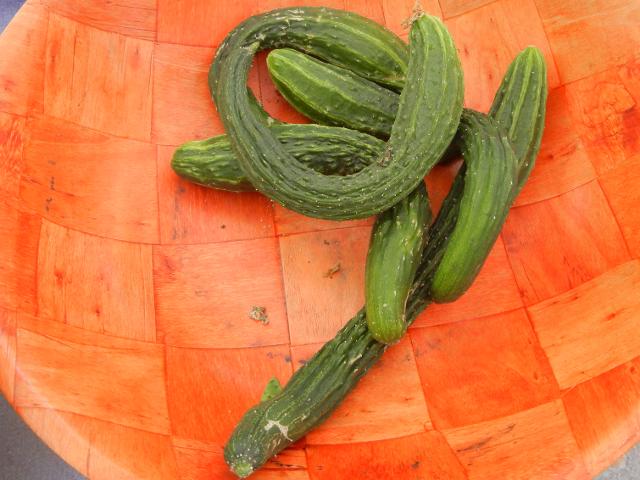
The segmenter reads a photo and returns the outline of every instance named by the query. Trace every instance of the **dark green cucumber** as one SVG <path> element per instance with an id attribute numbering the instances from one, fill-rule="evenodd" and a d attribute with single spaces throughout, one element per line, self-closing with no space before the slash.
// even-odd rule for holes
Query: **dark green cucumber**
<path id="1" fill-rule="evenodd" d="M 505 131 L 492 118 L 480 113 L 466 110 L 463 114 L 456 142 L 459 146 L 465 162 L 464 175 L 464 189 L 460 200 L 459 211 L 456 222 L 431 284 L 431 296 L 434 301 L 441 302 L 453 301 L 466 291 L 475 278 L 499 234 L 513 199 L 513 194 L 518 178 L 517 159 Z"/>
<path id="2" fill-rule="evenodd" d="M 427 229 L 431 222 L 431 211 L 425 186 L 423 182 L 411 194 L 388 210 L 379 215 L 373 227 L 366 263 L 365 280 L 365 304 L 367 321 L 370 332 L 377 341 L 387 344 L 393 344 L 400 340 L 407 327 L 405 315 L 406 302 L 414 279 L 426 238 Z"/>
<path id="3" fill-rule="evenodd" d="M 299 438 L 327 418 L 364 374 L 382 355 L 386 346 L 375 340 L 367 328 L 367 320 L 363 309 L 302 368 L 296 372 L 280 394 L 268 401 L 258 405 L 245 414 L 225 447 L 225 459 L 235 473 L 243 477 L 260 467 L 265 461 Z M 468 167 L 463 165 L 456 177 L 449 193 L 428 233 L 428 242 L 423 251 L 406 306 L 407 325 L 411 324 L 417 316 L 431 301 L 432 282 L 444 256 L 451 236 L 460 215 L 469 215 L 461 211 Z M 512 122 L 528 122 L 531 129 L 537 128 L 542 124 L 517 114 L 511 115 Z M 468 154 L 474 151 L 483 152 L 479 149 L 469 149 L 465 161 L 472 161 Z M 498 109 L 503 101 L 509 101 L 503 97 L 495 105 Z M 469 128 L 473 128 L 476 122 L 468 122 Z M 512 124 L 508 123 L 504 127 L 508 132 Z M 474 135 L 467 132 L 466 136 L 472 140 Z M 531 135 L 533 145 L 536 141 L 536 135 Z M 486 189 L 489 185 L 480 185 L 480 189 Z M 489 181 L 492 177 L 484 175 L 484 179 Z M 465 202 L 464 208 L 469 208 L 469 202 Z M 509 114 L 505 111 L 505 118 L 510 118 Z M 339 370 L 335 369 L 338 365 L 343 367 Z M 524 84 L 520 84 L 520 89 L 525 88 Z M 479 123 L 488 123 L 484 119 Z"/>
<path id="4" fill-rule="evenodd" d="M 291 47 L 328 62 L 348 69 L 360 76 L 377 83 L 400 89 L 404 84 L 409 58 L 407 45 L 396 35 L 377 23 L 354 13 L 322 7 L 295 7 L 278 9 L 246 19 L 231 32 L 219 47 L 217 55 L 223 57 L 232 52 L 235 47 L 245 47 L 255 42 L 263 44 L 265 48 Z M 217 77 L 217 69 L 211 73 Z"/>
<path id="5" fill-rule="evenodd" d="M 399 101 L 398 94 L 356 75 L 344 68 L 334 66 L 292 49 L 277 49 L 270 52 L 266 60 L 270 75 L 278 90 L 291 105 L 302 114 L 320 124 L 342 126 L 382 137 L 388 137 L 398 109 Z"/>
<path id="6" fill-rule="evenodd" d="M 349 175 L 357 172 L 377 159 L 384 149 L 384 142 L 369 135 L 344 128 L 315 125 L 278 124 L 270 127 L 271 132 L 275 135 L 289 153 L 299 162 L 326 175 Z M 240 168 L 227 136 L 223 134 L 206 140 L 192 141 L 183 144 L 176 150 L 172 159 L 172 168 L 180 176 L 195 183 L 209 187 L 232 191 L 256 191 Z"/>
<path id="7" fill-rule="evenodd" d="M 293 375 L 281 392 L 247 411 L 234 430 L 224 449 L 224 459 L 235 474 L 242 478 L 247 477 L 269 459 L 300 438 L 326 419 L 356 385 L 360 379 L 381 357 L 388 346 L 375 340 L 368 327 L 364 307 L 328 342 L 303 366 Z M 416 273 L 416 277 L 407 302 L 406 319 L 407 325 L 411 324 L 430 302 L 427 294 L 429 281 L 438 263 L 439 250 L 425 248 Z M 443 246 L 442 229 L 429 235 L 429 242 L 434 238 L 439 245 Z M 438 217 L 454 217 L 447 214 L 448 207 L 444 203 Z M 439 224 L 437 218 L 434 226 Z"/>
<path id="8" fill-rule="evenodd" d="M 410 54 L 406 86 L 401 93 L 399 108 L 386 149 L 377 161 L 354 174 L 342 177 L 323 175 L 295 161 L 264 123 L 252 113 L 246 87 L 248 71 L 255 53 L 261 49 L 287 46 L 300 48 L 298 34 L 311 35 L 315 40 L 322 38 L 338 50 L 349 47 L 338 43 L 325 24 L 332 11 L 327 9 L 301 8 L 280 10 L 251 18 L 232 31 L 220 47 L 209 74 L 210 88 L 222 120 L 242 169 L 250 181 L 258 190 L 288 208 L 309 216 L 337 220 L 367 217 L 388 209 L 411 192 L 446 150 L 457 129 L 462 108 L 462 71 L 453 41 L 440 20 L 424 15 L 414 20 L 410 34 Z"/>
<path id="9" fill-rule="evenodd" d="M 271 457 L 297 440 L 328 417 L 371 366 L 382 356 L 388 346 L 375 340 L 368 327 L 364 308 L 353 318 L 300 369 L 295 373 L 280 393 L 268 400 L 260 403 L 246 413 L 236 427 L 225 447 L 224 454 L 226 462 L 237 475 L 244 478 L 252 473 Z M 460 192 L 464 182 L 464 171 L 457 175 L 453 188 L 459 193 L 446 199 L 433 225 L 429 230 L 427 247 L 423 251 L 407 301 L 406 318 L 407 325 L 411 324 L 422 310 L 430 303 L 430 284 L 447 244 L 447 236 L 461 212 Z M 484 119 L 478 122 L 467 120 L 470 129 L 482 127 L 477 133 L 478 140 L 486 130 Z M 515 166 L 515 157 L 511 150 L 512 161 Z M 482 176 L 486 181 L 490 176 Z M 498 136 L 501 142 L 505 138 Z M 470 138 L 477 136 L 471 133 Z M 488 188 L 489 184 L 480 187 Z M 487 119 L 495 127 L 495 123 Z"/>

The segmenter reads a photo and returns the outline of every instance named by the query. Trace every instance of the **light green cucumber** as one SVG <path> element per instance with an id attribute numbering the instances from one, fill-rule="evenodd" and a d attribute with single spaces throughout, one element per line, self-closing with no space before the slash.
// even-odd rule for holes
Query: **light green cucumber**
<path id="1" fill-rule="evenodd" d="M 395 343 L 403 336 L 407 327 L 405 312 L 406 303 L 415 275 L 426 239 L 427 229 L 431 222 L 431 211 L 425 186 L 422 182 L 411 194 L 388 210 L 379 215 L 373 227 L 366 261 L 365 280 L 365 304 L 367 321 L 370 332 L 377 341 L 387 344 Z"/>
<path id="2" fill-rule="evenodd" d="M 385 138 L 389 136 L 398 110 L 399 100 L 398 94 L 356 75 L 344 68 L 334 66 L 292 49 L 277 49 L 271 51 L 267 57 L 267 64 L 270 75 L 278 90 L 295 109 L 317 123 L 328 125 L 342 126 Z"/>

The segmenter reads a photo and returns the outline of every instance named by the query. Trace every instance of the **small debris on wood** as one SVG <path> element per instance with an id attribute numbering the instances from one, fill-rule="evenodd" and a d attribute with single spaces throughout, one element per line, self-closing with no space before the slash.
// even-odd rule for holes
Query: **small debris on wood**
<path id="1" fill-rule="evenodd" d="M 266 312 L 266 308 L 261 306 L 253 306 L 249 314 L 249 318 L 255 321 L 258 321 L 266 325 L 269 323 L 268 317 Z"/>
<path id="2" fill-rule="evenodd" d="M 329 278 L 331 279 L 335 274 L 341 271 L 341 265 L 342 264 L 338 263 L 325 272 L 324 277 Z"/>

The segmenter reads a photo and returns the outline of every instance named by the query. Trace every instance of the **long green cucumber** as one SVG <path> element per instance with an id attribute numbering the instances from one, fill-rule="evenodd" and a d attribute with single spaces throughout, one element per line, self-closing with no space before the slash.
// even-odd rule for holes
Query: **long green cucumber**
<path id="1" fill-rule="evenodd" d="M 294 158 L 299 162 L 326 175 L 348 175 L 357 172 L 377 159 L 384 149 L 384 142 L 369 135 L 345 128 L 316 125 L 311 124 L 307 125 L 280 124 L 269 127 L 271 131 Z M 253 185 L 249 182 L 240 168 L 227 135 L 220 135 L 208 139 L 188 142 L 180 146 L 174 153 L 171 164 L 174 171 L 183 178 L 204 186 L 232 191 L 255 191 Z"/>
<path id="2" fill-rule="evenodd" d="M 455 226 L 448 240 L 444 254 L 434 275 L 431 286 L 431 298 L 437 302 L 445 302 L 454 300 L 467 290 L 476 276 L 497 238 L 513 200 L 513 194 L 518 177 L 517 159 L 506 133 L 496 122 L 486 115 L 465 109 L 459 129 L 457 141 L 465 160 L 464 187 Z"/>
<path id="3" fill-rule="evenodd" d="M 519 176 L 517 194 L 534 166 L 544 127 L 547 86 L 545 79 L 546 69 L 543 56 L 535 47 L 528 47 L 519 54 L 511 64 L 496 96 L 489 114 L 508 130 L 509 137 L 515 152 L 519 159 Z M 232 191 L 255 190 L 240 168 L 227 140 L 221 141 L 227 136 L 219 136 L 208 140 L 189 142 L 180 147 L 176 153 L 179 158 L 181 169 L 178 173 L 200 184 Z M 321 65 L 310 81 L 313 89 L 302 86 L 295 91 L 295 102 L 311 104 L 310 95 L 314 99 L 349 93 L 340 77 L 328 76 L 323 68 L 327 65 Z M 329 158 L 318 152 L 318 161 L 314 162 L 311 154 L 303 160 L 294 152 L 289 151 L 300 161 L 321 172 L 328 174 L 332 171 L 347 175 L 360 169 L 359 157 L 354 157 L 356 163 L 352 169 L 348 158 L 358 147 L 358 143 L 352 144 L 346 139 L 344 157 L 339 157 L 339 150 L 328 152 Z M 306 54 L 297 54 L 289 57 L 287 62 L 268 65 L 272 74 L 288 76 L 293 68 L 300 69 L 308 64 L 300 59 Z M 322 162 L 327 161 L 331 163 L 334 158 L 347 162 L 344 169 L 322 170 Z M 364 112 L 386 103 L 372 97 L 370 101 L 362 104 Z M 350 128 L 357 128 L 347 117 L 338 122 Z M 332 119 L 340 119 L 340 112 L 331 110 Z M 309 141 L 315 141 L 315 132 L 310 128 Z M 366 151 L 362 154 L 368 159 L 372 152 Z M 387 114 L 395 117 L 396 112 L 390 109 Z M 304 135 L 300 130 L 300 141 L 305 142 Z M 290 149 L 290 144 L 283 141 L 285 148 Z M 531 129 L 531 121 L 535 119 L 535 126 Z M 516 84 L 521 85 L 514 90 Z"/>
<path id="4" fill-rule="evenodd" d="M 426 232 L 431 222 L 431 211 L 425 186 L 422 182 L 411 194 L 388 210 L 379 215 L 373 227 L 366 261 L 365 280 L 365 303 L 367 321 L 370 332 L 377 341 L 387 344 L 393 344 L 400 340 L 407 327 L 405 312 L 406 304 L 426 239 Z"/>
<path id="5" fill-rule="evenodd" d="M 369 368 L 380 358 L 388 346 L 375 340 L 368 326 L 364 308 L 354 317 L 302 367 L 295 373 L 280 393 L 250 409 L 239 422 L 226 445 L 224 452 L 225 460 L 233 471 L 242 478 L 248 476 L 271 457 L 297 440 L 328 417 Z M 460 213 L 460 203 L 454 198 L 444 203 L 429 233 L 429 243 L 434 242 L 440 248 L 424 248 L 407 303 L 406 322 L 409 326 L 429 303 L 430 282 L 440 263 L 441 251 L 447 246 L 445 224 L 453 222 Z M 489 131 L 484 122 L 467 121 L 470 129 L 480 126 L 476 136 L 472 133 L 460 138 L 480 144 L 486 140 L 485 134 Z M 469 154 L 484 153 L 485 149 L 476 148 L 466 150 Z M 515 157 L 509 145 L 512 162 L 515 166 Z M 481 161 L 467 156 L 464 161 Z M 495 122 L 485 118 L 495 128 Z M 502 141 L 505 137 L 497 137 Z"/>
<path id="6" fill-rule="evenodd" d="M 411 29 L 409 47 L 410 53 L 406 87 L 402 90 L 398 112 L 385 151 L 376 162 L 349 176 L 327 176 L 296 162 L 263 122 L 252 113 L 246 87 L 248 71 L 255 53 L 261 49 L 288 46 L 296 48 L 300 42 L 295 32 L 315 32 L 313 39 L 323 38 L 335 43 L 324 23 L 331 11 L 327 9 L 303 8 L 280 10 L 250 18 L 232 31 L 220 47 L 209 74 L 210 89 L 242 170 L 257 189 L 286 207 L 309 216 L 338 220 L 361 218 L 386 210 L 410 193 L 446 150 L 457 129 L 462 108 L 462 71 L 453 41 L 440 20 L 424 15 L 414 21 Z"/>
<path id="7" fill-rule="evenodd" d="M 227 37 L 219 47 L 217 54 L 221 59 L 233 51 L 234 47 L 245 47 L 259 41 L 266 48 L 291 47 L 328 62 L 348 69 L 360 76 L 377 83 L 400 89 L 404 84 L 409 58 L 407 45 L 393 33 L 377 23 L 354 13 L 322 7 L 296 7 L 278 9 L 248 18 L 236 27 Z M 217 69 L 212 74 L 217 77 Z"/>
<path id="8" fill-rule="evenodd" d="M 361 310 L 345 327 L 299 370 L 294 375 L 279 395 L 254 407 L 246 413 L 237 426 L 225 447 L 225 460 L 239 476 L 245 477 L 258 468 L 268 459 L 302 436 L 324 420 L 335 409 L 368 369 L 380 358 L 386 348 L 385 344 L 375 341 L 368 328 L 365 311 Z M 406 321 L 409 326 L 421 311 L 431 302 L 432 282 L 444 256 L 461 212 L 462 202 L 466 182 L 467 168 L 465 163 L 458 173 L 450 191 L 428 233 L 428 243 L 424 249 L 406 305 Z M 484 129 L 478 136 L 468 132 L 462 138 L 479 141 L 480 148 L 460 148 L 468 153 L 464 162 L 474 161 L 468 156 L 476 152 L 483 152 L 482 143 Z M 528 122 L 531 129 L 539 128 L 541 123 L 523 115 L 510 115 L 506 112 L 504 117 L 514 123 Z M 509 99 L 503 98 L 494 104 L 497 108 Z M 508 122 L 502 126 L 509 132 L 512 125 Z M 468 128 L 473 129 L 477 122 L 469 121 Z M 537 135 L 531 135 L 531 143 L 535 144 Z M 505 178 L 503 182 L 507 185 L 511 179 Z M 490 176 L 481 176 L 486 180 L 491 180 Z M 469 208 L 469 202 L 465 202 L 464 208 Z M 480 123 L 493 123 L 483 119 Z M 337 365 L 343 366 L 340 370 L 336 370 Z M 524 84 L 520 84 L 520 89 L 525 88 Z M 515 155 L 512 151 L 511 163 Z"/>
<path id="9" fill-rule="evenodd" d="M 489 114 L 494 119 L 506 130 L 518 160 L 518 185 L 513 195 L 517 195 L 526 181 L 533 167 L 539 150 L 545 124 L 546 102 L 548 93 L 546 64 L 542 54 L 536 47 L 526 47 L 510 65 L 494 99 Z"/>
<path id="10" fill-rule="evenodd" d="M 399 101 L 398 94 L 356 75 L 349 70 L 326 63 L 292 49 L 277 49 L 271 51 L 267 57 L 267 64 L 270 75 L 278 90 L 295 109 L 312 120 L 320 124 L 342 126 L 382 137 L 388 137 L 398 109 Z"/>
<path id="11" fill-rule="evenodd" d="M 489 114 L 505 133 L 517 159 L 511 193 L 507 195 L 506 187 L 500 183 L 503 176 L 497 173 L 493 162 L 489 161 L 475 169 L 466 176 L 461 199 L 462 204 L 476 205 L 475 210 L 460 208 L 465 214 L 459 217 L 451 234 L 440 264 L 435 274 L 431 287 L 431 297 L 436 302 L 451 302 L 460 297 L 472 284 L 489 254 L 506 219 L 510 205 L 524 184 L 532 169 L 538 152 L 544 128 L 547 91 L 546 66 L 542 55 L 536 48 L 530 47 L 521 52 L 511 64 L 498 90 Z M 488 190 L 479 190 L 476 185 L 482 175 L 495 175 L 496 185 Z M 465 168 L 473 168 L 467 164 Z"/>

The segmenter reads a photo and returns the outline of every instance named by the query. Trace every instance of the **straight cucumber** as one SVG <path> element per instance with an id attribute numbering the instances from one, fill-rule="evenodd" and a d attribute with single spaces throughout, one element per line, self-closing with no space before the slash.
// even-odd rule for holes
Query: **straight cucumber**
<path id="1" fill-rule="evenodd" d="M 378 341 L 387 344 L 397 343 L 405 332 L 408 325 L 405 316 L 406 304 L 426 239 L 427 230 L 431 222 L 431 211 L 425 186 L 422 182 L 411 194 L 388 210 L 379 215 L 373 227 L 366 263 L 365 280 L 365 299 L 367 323 L 372 336 Z"/>
<path id="2" fill-rule="evenodd" d="M 359 76 L 344 68 L 334 66 L 292 49 L 277 49 L 271 51 L 267 57 L 267 64 L 270 75 L 278 90 L 293 107 L 308 118 L 320 124 L 342 126 L 381 137 L 388 138 L 398 110 L 399 95 Z"/>
<path id="3" fill-rule="evenodd" d="M 497 238 L 512 202 L 514 189 L 518 179 L 517 159 L 507 136 L 494 119 L 480 113 L 465 109 L 456 142 L 459 146 L 464 160 L 464 187 L 458 209 L 457 219 L 431 283 L 431 298 L 437 302 L 452 301 L 460 296 L 473 282 Z"/>

